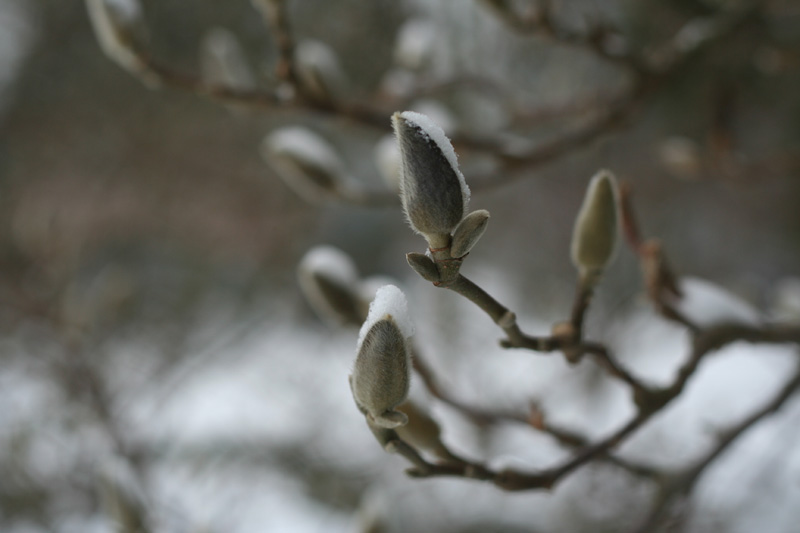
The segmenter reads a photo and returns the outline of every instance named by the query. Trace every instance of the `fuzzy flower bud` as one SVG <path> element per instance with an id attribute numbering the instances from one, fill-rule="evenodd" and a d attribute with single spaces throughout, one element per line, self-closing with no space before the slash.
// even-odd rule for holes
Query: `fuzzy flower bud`
<path id="1" fill-rule="evenodd" d="M 413 332 L 404 294 L 395 286 L 388 285 L 379 289 L 371 305 L 368 317 L 361 329 L 357 346 L 357 355 L 353 371 L 350 377 L 350 385 L 356 404 L 372 425 L 385 428 L 393 428 L 406 424 L 408 419 L 405 414 L 394 409 L 406 400 L 410 384 L 410 356 L 407 340 Z"/>
<path id="2" fill-rule="evenodd" d="M 331 246 L 317 246 L 308 251 L 298 265 L 298 281 L 301 289 L 307 300 L 317 314 L 327 322 L 344 325 L 357 325 L 362 323 L 364 319 L 363 303 L 360 296 L 359 277 L 356 267 L 351 258 L 339 249 Z"/>
<path id="3" fill-rule="evenodd" d="M 324 43 L 312 40 L 305 40 L 298 43 L 295 53 L 297 71 L 304 88 L 309 91 L 316 97 L 322 99 L 340 98 L 346 94 L 349 83 L 334 50 Z"/>
<path id="4" fill-rule="evenodd" d="M 466 213 L 470 193 L 463 176 L 458 168 L 457 157 L 449 140 L 439 126 L 422 114 L 407 111 L 393 114 L 392 120 L 401 155 L 401 197 L 405 213 L 412 229 L 424 236 L 432 247 L 440 247 L 449 245 L 449 237 Z"/>
<path id="5" fill-rule="evenodd" d="M 616 180 L 610 172 L 603 170 L 593 177 L 588 188 L 574 227 L 571 249 L 572 260 L 583 279 L 589 282 L 599 276 L 613 256 L 615 251 L 618 231 L 617 224 L 617 191 Z"/>
<path id="6" fill-rule="evenodd" d="M 276 130 L 264 139 L 261 148 L 261 156 L 291 188 L 304 198 L 312 202 L 320 201 L 334 194 L 345 186 L 343 182 L 344 164 L 332 146 L 322 137 L 306 128 L 300 127 L 287 127 Z"/>

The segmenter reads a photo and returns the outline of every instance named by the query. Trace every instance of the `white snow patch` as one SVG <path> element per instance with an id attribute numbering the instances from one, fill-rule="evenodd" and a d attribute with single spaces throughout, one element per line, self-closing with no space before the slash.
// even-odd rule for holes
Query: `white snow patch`
<path id="1" fill-rule="evenodd" d="M 706 280 L 696 278 L 686 277 L 679 281 L 680 288 L 684 296 L 678 303 L 677 308 L 690 320 L 701 327 L 706 327 L 722 323 L 731 322 L 756 325 L 760 322 L 759 314 L 746 302 L 720 287 Z"/>
<path id="2" fill-rule="evenodd" d="M 357 352 L 360 351 L 361 346 L 369 330 L 378 322 L 388 316 L 391 316 L 400 329 L 404 337 L 408 338 L 412 336 L 414 332 L 414 327 L 408 309 L 407 299 L 402 291 L 394 285 L 387 285 L 380 288 L 376 293 L 375 298 L 370 305 L 368 316 L 360 330 L 357 345 Z"/>

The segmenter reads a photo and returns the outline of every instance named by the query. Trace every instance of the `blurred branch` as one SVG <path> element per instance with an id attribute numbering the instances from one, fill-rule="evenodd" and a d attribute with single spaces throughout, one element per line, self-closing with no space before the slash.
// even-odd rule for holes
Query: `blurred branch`
<path id="1" fill-rule="evenodd" d="M 640 55 L 626 54 L 619 57 L 609 53 L 605 43 L 610 31 L 600 24 L 586 34 L 573 33 L 557 28 L 550 14 L 549 2 L 542 2 L 539 10 L 529 18 L 518 19 L 517 25 L 555 36 L 559 41 L 585 47 L 609 59 L 620 62 L 630 70 L 633 79 L 628 90 L 612 99 L 596 98 L 596 116 L 570 131 L 557 134 L 552 139 L 525 147 L 496 138 L 480 138 L 463 134 L 453 135 L 453 142 L 457 147 L 491 154 L 501 162 L 501 175 L 478 181 L 472 187 L 477 190 L 502 186 L 530 174 L 521 172 L 550 162 L 626 125 L 631 117 L 637 113 L 648 96 L 660 88 L 668 78 L 700 51 L 734 31 L 749 20 L 757 10 L 757 4 L 732 14 L 724 13 L 714 20 L 692 20 L 668 42 L 657 48 L 657 53 Z M 294 89 L 291 95 L 283 95 L 280 87 L 267 91 L 242 90 L 206 83 L 200 77 L 177 72 L 156 60 L 137 41 L 124 42 L 136 59 L 137 68 L 132 72 L 150 85 L 155 77 L 157 84 L 192 93 L 223 103 L 263 110 L 309 112 L 342 118 L 385 131 L 389 129 L 389 117 L 393 109 L 367 102 L 343 101 L 329 97 L 321 98 L 305 91 L 298 83 L 296 68 L 293 60 L 294 42 L 289 26 L 285 0 L 255 0 L 255 4 L 264 16 L 275 37 L 279 56 L 277 77 Z M 349 195 L 337 195 L 340 200 L 361 205 L 386 204 L 384 194 L 360 193 Z M 488 1 L 494 9 L 510 13 L 510 3 L 503 1 Z M 512 117 L 512 123 L 530 120 L 530 113 L 523 111 Z M 576 112 L 569 106 L 564 106 L 563 113 Z"/>
<path id="2" fill-rule="evenodd" d="M 591 301 L 592 287 L 581 280 L 577 287 L 575 300 L 569 321 L 556 324 L 550 337 L 532 337 L 524 333 L 517 323 L 515 314 L 476 284 L 459 273 L 464 258 L 450 258 L 450 247 L 430 249 L 428 262 L 439 269 L 439 276 L 431 278 L 434 286 L 447 288 L 463 296 L 481 308 L 507 335 L 500 344 L 507 348 L 524 348 L 539 352 L 562 351 L 568 362 L 575 363 L 584 355 L 591 355 L 609 375 L 626 383 L 631 389 L 638 412 L 629 422 L 604 439 L 584 445 L 565 464 L 535 473 L 527 473 L 510 470 L 501 474 L 481 469 L 479 479 L 490 479 L 503 488 L 513 490 L 550 488 L 567 474 L 596 458 L 604 456 L 679 396 L 705 357 L 734 342 L 800 344 L 800 325 L 776 325 L 757 327 L 739 324 L 722 324 L 701 328 L 682 315 L 667 299 L 680 296 L 674 276 L 666 264 L 663 253 L 652 254 L 649 241 L 642 242 L 638 225 L 634 216 L 628 187 L 623 187 L 619 204 L 624 232 L 629 243 L 642 258 L 643 271 L 648 291 L 662 315 L 685 326 L 692 335 L 692 350 L 670 386 L 658 387 L 645 385 L 616 362 L 606 347 L 598 343 L 583 341 L 582 324 Z M 421 476 L 441 475 L 469 477 L 473 470 L 458 470 L 449 466 L 423 469 L 414 474 Z"/>
<path id="3" fill-rule="evenodd" d="M 778 411 L 800 388 L 800 370 L 781 389 L 772 401 L 740 422 L 718 433 L 720 437 L 717 443 L 704 457 L 682 472 L 671 476 L 663 486 L 652 509 L 641 525 L 634 530 L 638 533 L 646 533 L 653 531 L 677 500 L 688 497 L 703 474 L 711 464 L 721 456 L 735 441 L 752 427 L 768 416 Z"/>
<path id="4" fill-rule="evenodd" d="M 253 0 L 253 3 L 262 15 L 267 25 L 272 31 L 278 52 L 278 61 L 276 67 L 276 77 L 286 84 L 291 91 L 300 90 L 294 59 L 295 51 L 295 44 L 288 17 L 287 0 Z"/>

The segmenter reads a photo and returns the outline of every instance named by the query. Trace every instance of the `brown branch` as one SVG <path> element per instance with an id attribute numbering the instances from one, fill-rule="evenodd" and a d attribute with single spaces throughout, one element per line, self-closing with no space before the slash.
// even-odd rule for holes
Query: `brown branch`
<path id="1" fill-rule="evenodd" d="M 278 53 L 278 59 L 276 67 L 276 77 L 294 90 L 300 89 L 294 59 L 295 45 L 288 18 L 287 0 L 255 0 L 254 3 L 262 15 L 266 24 L 272 31 Z"/>

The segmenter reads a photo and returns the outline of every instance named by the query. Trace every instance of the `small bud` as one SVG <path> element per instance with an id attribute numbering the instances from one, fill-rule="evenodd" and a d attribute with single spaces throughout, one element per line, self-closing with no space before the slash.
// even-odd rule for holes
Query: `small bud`
<path id="1" fill-rule="evenodd" d="M 404 23 L 399 30 L 396 39 L 394 53 L 394 59 L 397 64 L 412 71 L 421 70 L 429 64 L 433 54 L 436 37 L 436 28 L 430 20 L 424 19 L 413 19 Z"/>
<path id="2" fill-rule="evenodd" d="M 602 272 L 614 254 L 617 240 L 617 203 L 616 180 L 609 171 L 601 171 L 592 178 L 588 188 L 581 208 L 577 217 L 573 233 L 571 252 L 573 263 L 579 271 L 581 278 L 588 283 L 592 283 Z"/>
<path id="3" fill-rule="evenodd" d="M 126 70 L 141 77 L 145 81 L 154 86 L 157 82 L 157 77 L 147 66 L 135 50 L 135 37 L 137 27 L 141 22 L 141 8 L 137 0 L 85 0 L 90 20 L 99 44 L 106 56 Z"/>
<path id="4" fill-rule="evenodd" d="M 398 288 L 390 284 L 378 290 L 375 299 L 371 305 L 368 317 L 361 329 L 357 346 L 357 355 L 353 371 L 350 377 L 350 385 L 357 406 L 365 415 L 370 423 L 382 428 L 392 428 L 403 425 L 408 421 L 406 415 L 394 409 L 406 400 L 410 384 L 410 355 L 406 340 L 414 331 L 408 314 L 406 298 Z"/>
<path id="5" fill-rule="evenodd" d="M 219 85 L 233 89 L 248 90 L 256 87 L 253 72 L 248 64 L 241 46 L 239 42 L 233 33 L 223 28 L 214 28 L 205 35 L 201 47 L 201 61 L 204 80 L 210 84 Z"/>
<path id="6" fill-rule="evenodd" d="M 449 236 L 464 216 L 469 199 L 469 189 L 458 167 L 456 154 L 441 128 L 424 115 L 408 111 L 392 115 L 392 119 L 401 154 L 401 197 L 405 213 L 412 229 L 423 235 L 434 248 L 449 245 Z"/>
<path id="7" fill-rule="evenodd" d="M 490 216 L 488 211 L 484 210 L 478 210 L 469 214 L 459 223 L 454 232 L 451 247 L 451 255 L 457 258 L 465 256 L 473 247 L 484 233 L 486 229 Z"/>
<path id="8" fill-rule="evenodd" d="M 406 255 L 407 262 L 418 274 L 426 280 L 435 283 L 440 281 L 440 273 L 435 263 L 428 255 L 415 252 L 407 253 Z"/>
<path id="9" fill-rule="evenodd" d="M 364 315 L 359 289 L 358 273 L 352 259 L 340 250 L 331 246 L 318 246 L 308 251 L 298 265 L 298 283 L 308 302 L 321 319 L 335 324 L 348 325 L 357 325 L 363 323 Z"/>
<path id="10" fill-rule="evenodd" d="M 395 429 L 400 438 L 416 449 L 429 451 L 441 459 L 446 460 L 453 459 L 452 455 L 441 440 L 441 429 L 438 423 L 432 416 L 413 401 L 407 401 L 400 407 L 408 418 L 408 423 L 404 426 Z"/>
<path id="11" fill-rule="evenodd" d="M 694 141 L 685 137 L 672 137 L 662 142 L 658 148 L 658 155 L 661 161 L 668 171 L 678 178 L 689 179 L 693 179 L 698 178 L 702 170 L 702 156 L 700 146 Z"/>
<path id="12" fill-rule="evenodd" d="M 344 165 L 332 146 L 320 136 L 305 128 L 299 127 L 287 127 L 275 131 L 265 138 L 261 147 L 262 157 L 293 190 L 309 201 L 320 201 L 336 193 L 343 185 Z"/>
<path id="13" fill-rule="evenodd" d="M 297 73 L 304 88 L 318 98 L 326 100 L 341 98 L 347 91 L 348 81 L 335 52 L 327 44 L 312 40 L 305 40 L 298 43 L 295 52 Z"/>

